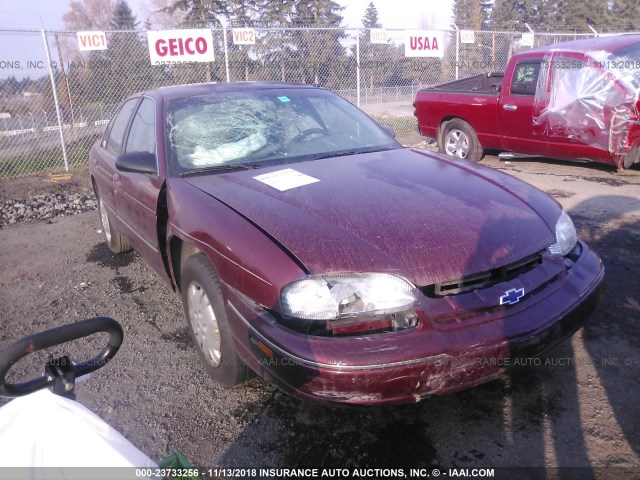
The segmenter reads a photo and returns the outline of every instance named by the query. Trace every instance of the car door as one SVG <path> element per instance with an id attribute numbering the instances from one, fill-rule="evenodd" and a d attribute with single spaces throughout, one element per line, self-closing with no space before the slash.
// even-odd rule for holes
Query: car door
<path id="1" fill-rule="evenodd" d="M 116 223 L 116 227 L 120 230 L 120 225 L 115 213 L 116 207 L 114 181 L 118 175 L 116 171 L 115 162 L 117 157 L 122 151 L 125 135 L 133 113 L 141 98 L 137 97 L 126 100 L 109 123 L 99 145 L 94 150 L 93 162 L 95 175 L 94 176 L 99 197 L 103 202 Z"/>
<path id="2" fill-rule="evenodd" d="M 157 212 L 158 200 L 163 183 L 158 173 L 157 166 L 156 115 L 156 101 L 149 97 L 143 97 L 130 123 L 123 153 L 146 152 L 154 154 L 156 158 L 156 170 L 155 174 L 128 172 L 118 170 L 115 175 L 114 185 L 116 194 L 116 211 L 123 228 L 122 232 L 136 250 L 162 277 L 166 277 L 166 273 L 159 245 Z"/>
<path id="3" fill-rule="evenodd" d="M 549 156 L 563 158 L 609 158 L 609 149 L 611 120 L 615 107 L 625 99 L 623 94 L 607 72 L 581 55 L 562 52 L 554 56 L 551 65 L 551 72 L 549 90 L 549 99 L 543 116 L 548 137 Z"/>
<path id="4" fill-rule="evenodd" d="M 511 151 L 530 154 L 547 155 L 546 137 L 543 125 L 534 123 L 534 116 L 536 116 L 536 91 L 541 70 L 546 73 L 548 69 L 542 69 L 542 59 L 525 58 L 517 62 L 511 72 L 506 72 L 505 78 L 511 78 L 511 82 L 503 87 L 498 108 L 498 114 L 501 136 L 501 141 L 504 148 Z"/>

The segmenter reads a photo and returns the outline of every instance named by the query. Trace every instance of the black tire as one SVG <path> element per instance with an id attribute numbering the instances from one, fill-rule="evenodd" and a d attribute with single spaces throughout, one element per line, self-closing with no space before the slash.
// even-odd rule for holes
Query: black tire
<path id="1" fill-rule="evenodd" d="M 123 237 L 119 233 L 114 227 L 106 207 L 102 199 L 98 196 L 98 207 L 102 225 L 103 232 L 105 237 L 105 241 L 109 249 L 112 253 L 117 254 L 130 251 L 132 248 L 131 244 Z"/>
<path id="2" fill-rule="evenodd" d="M 465 159 L 473 162 L 477 162 L 481 160 L 483 156 L 483 149 L 479 142 L 476 134 L 473 128 L 465 121 L 461 119 L 453 119 L 443 123 L 439 133 L 438 150 L 448 156 L 460 159 Z"/>
<path id="3" fill-rule="evenodd" d="M 199 253 L 192 256 L 187 259 L 182 270 L 181 279 L 181 293 L 184 312 L 191 331 L 193 341 L 208 373 L 216 382 L 228 387 L 240 385 L 247 379 L 249 375 L 247 366 L 239 357 L 235 348 L 226 316 L 223 296 L 218 275 L 214 267 L 204 254 Z"/>

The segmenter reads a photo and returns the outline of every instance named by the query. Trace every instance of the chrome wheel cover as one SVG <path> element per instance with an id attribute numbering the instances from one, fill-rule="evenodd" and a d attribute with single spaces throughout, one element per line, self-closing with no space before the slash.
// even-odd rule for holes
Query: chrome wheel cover
<path id="1" fill-rule="evenodd" d="M 102 226 L 107 242 L 111 243 L 111 234 L 108 215 L 106 210 L 105 205 L 102 199 L 100 199 L 99 204 L 100 213 Z"/>
<path id="2" fill-rule="evenodd" d="M 204 289 L 197 282 L 193 281 L 189 284 L 187 291 L 187 306 L 189 318 L 196 340 L 197 345 L 204 355 L 208 363 L 215 367 L 219 367 L 221 360 L 221 337 L 218 323 L 211 303 Z"/>
<path id="3" fill-rule="evenodd" d="M 458 129 L 453 129 L 447 133 L 445 140 L 445 151 L 447 155 L 463 159 L 466 158 L 469 152 L 469 139 L 465 133 Z"/>

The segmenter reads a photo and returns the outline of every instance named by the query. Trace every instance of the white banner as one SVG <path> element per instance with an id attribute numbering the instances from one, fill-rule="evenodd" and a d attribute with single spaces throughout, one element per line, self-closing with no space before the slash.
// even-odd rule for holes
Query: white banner
<path id="1" fill-rule="evenodd" d="M 523 33 L 521 37 L 521 41 L 520 42 L 522 46 L 533 47 L 534 45 L 534 34 L 532 33 Z"/>
<path id="2" fill-rule="evenodd" d="M 233 41 L 234 45 L 251 45 L 255 44 L 255 30 L 252 28 L 233 28 L 232 33 Z"/>
<path id="3" fill-rule="evenodd" d="M 460 30 L 460 37 L 461 43 L 468 44 L 474 44 L 475 42 L 475 35 L 474 31 L 470 30 Z"/>
<path id="4" fill-rule="evenodd" d="M 371 29 L 370 32 L 370 43 L 373 44 L 386 44 L 387 42 L 387 37 L 386 30 L 382 29 Z"/>
<path id="5" fill-rule="evenodd" d="M 107 49 L 107 44 L 105 32 L 101 31 L 78 31 L 77 34 L 78 47 L 80 51 L 105 50 Z"/>
<path id="6" fill-rule="evenodd" d="M 207 29 L 194 29 L 192 30 L 178 30 L 148 31 L 147 35 L 150 58 L 152 64 L 171 62 L 214 62 L 213 40 L 211 30 Z"/>
<path id="7" fill-rule="evenodd" d="M 404 30 L 405 57 L 435 57 L 442 58 L 444 54 L 444 36 L 442 31 L 428 30 Z"/>

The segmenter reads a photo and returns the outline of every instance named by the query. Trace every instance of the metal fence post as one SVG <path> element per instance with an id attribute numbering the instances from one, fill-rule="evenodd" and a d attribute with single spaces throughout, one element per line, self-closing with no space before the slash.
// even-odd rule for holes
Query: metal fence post
<path id="1" fill-rule="evenodd" d="M 52 66 L 51 57 L 46 34 L 44 27 L 41 31 L 44 47 L 49 68 L 50 78 L 52 86 L 54 100 L 58 122 L 59 130 L 64 162 L 65 171 L 69 171 L 69 166 L 65 142 L 63 130 L 63 121 L 60 109 L 53 69 Z"/>
<path id="2" fill-rule="evenodd" d="M 453 23 L 454 28 L 456 29 L 455 34 L 456 47 L 455 50 L 455 79 L 457 80 L 459 77 L 459 52 L 460 36 L 459 29 L 455 23 Z"/>
<path id="3" fill-rule="evenodd" d="M 356 79 L 357 83 L 356 87 L 357 105 L 360 108 L 360 88 L 361 88 L 360 84 L 361 80 L 360 63 L 360 46 L 359 27 L 356 30 Z"/>
<path id="4" fill-rule="evenodd" d="M 227 41 L 227 37 L 226 26 L 222 26 L 223 35 L 224 51 L 225 57 L 226 79 L 228 84 L 230 81 L 229 56 Z"/>

